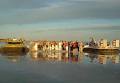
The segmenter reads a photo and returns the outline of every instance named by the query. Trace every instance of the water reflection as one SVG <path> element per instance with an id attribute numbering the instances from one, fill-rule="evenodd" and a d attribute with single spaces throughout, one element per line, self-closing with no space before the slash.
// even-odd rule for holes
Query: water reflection
<path id="1" fill-rule="evenodd" d="M 31 52 L 30 55 L 32 59 L 32 60 L 36 60 L 39 61 L 37 60 L 44 61 L 54 61 L 67 62 L 82 62 L 82 61 L 84 57 L 84 55 L 82 54 L 71 52 L 73 53 L 63 52 L 45 52 L 47 53 L 43 52 Z"/>
<path id="2" fill-rule="evenodd" d="M 25 54 L 13 53 L 4 53 L 6 54 L 3 53 L 0 55 L 7 59 L 13 62 L 16 62 L 20 60 L 22 56 L 25 56 Z"/>
<path id="3" fill-rule="evenodd" d="M 100 63 L 101 64 L 106 64 L 112 62 L 114 64 L 119 63 L 120 61 L 120 56 L 118 55 L 100 55 L 87 53 L 85 54 L 88 58 L 89 56 L 90 61 L 92 62 L 96 61 Z"/>
<path id="4" fill-rule="evenodd" d="M 46 60 L 50 61 L 54 61 L 69 62 L 79 62 L 80 63 L 84 61 L 86 57 L 87 58 L 88 58 L 90 63 L 96 63 L 97 62 L 101 64 L 106 64 L 110 62 L 114 63 L 115 64 L 120 62 L 120 56 L 118 55 L 100 55 L 96 54 L 84 53 L 80 54 L 82 53 L 75 53 L 71 52 L 73 53 L 63 52 L 50 52 L 46 53 L 38 52 L 32 52 L 34 53 L 30 53 L 31 58 L 34 60 L 39 60 L 48 61 Z"/>
<path id="5" fill-rule="evenodd" d="M 33 60 L 37 60 L 48 61 L 61 61 L 63 57 L 66 58 L 64 57 L 68 58 L 68 53 L 54 52 L 31 52 L 30 55 Z"/>
<path id="6" fill-rule="evenodd" d="M 53 61 L 57 62 L 56 61 L 60 62 L 64 62 L 67 63 L 65 62 L 76 63 L 83 63 L 87 62 L 92 63 L 102 64 L 106 64 L 111 63 L 116 64 L 120 62 L 120 55 L 101 55 L 88 53 L 70 52 L 71 53 L 65 52 L 30 52 L 30 53 L 26 55 L 22 54 L 12 54 L 14 53 L 10 54 L 11 53 L 7 54 L 2 54 L 0 55 L 6 58 L 4 59 L 8 59 L 13 62 L 22 61 L 23 59 L 24 58 L 28 58 L 28 60 L 31 59 L 34 61 Z M 20 58 L 23 56 L 30 56 L 28 57 L 30 58 L 26 57 Z"/>

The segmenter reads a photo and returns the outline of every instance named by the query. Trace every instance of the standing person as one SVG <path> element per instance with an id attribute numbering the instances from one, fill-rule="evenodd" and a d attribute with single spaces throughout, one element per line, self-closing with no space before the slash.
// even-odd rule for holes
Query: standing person
<path id="1" fill-rule="evenodd" d="M 79 50 L 81 54 L 83 51 L 84 44 L 81 42 L 79 44 Z"/>

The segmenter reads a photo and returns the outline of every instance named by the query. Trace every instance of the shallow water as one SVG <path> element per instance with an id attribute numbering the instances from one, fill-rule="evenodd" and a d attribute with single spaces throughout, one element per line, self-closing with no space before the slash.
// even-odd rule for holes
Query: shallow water
<path id="1" fill-rule="evenodd" d="M 120 81 L 120 55 L 100 55 L 84 53 L 79 53 L 78 55 L 74 54 L 62 53 L 49 53 L 51 52 L 46 53 L 38 52 L 40 53 L 35 52 L 33 53 L 29 53 L 25 55 L 13 54 L 1 54 L 0 57 L 0 83 L 102 83 L 119 83 Z"/>

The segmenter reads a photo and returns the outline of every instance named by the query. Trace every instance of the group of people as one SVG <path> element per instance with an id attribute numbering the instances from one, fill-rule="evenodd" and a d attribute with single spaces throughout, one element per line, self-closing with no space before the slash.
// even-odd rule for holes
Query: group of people
<path id="1" fill-rule="evenodd" d="M 37 42 L 38 51 L 39 50 L 44 50 L 42 51 L 47 50 L 53 50 L 57 51 L 55 50 L 62 51 L 70 51 L 70 52 L 74 50 L 75 48 L 77 51 L 81 51 L 81 48 L 83 48 L 83 46 L 82 42 L 74 41 L 40 41 L 42 42 Z M 35 43 L 36 43 L 36 42 L 35 41 Z"/>

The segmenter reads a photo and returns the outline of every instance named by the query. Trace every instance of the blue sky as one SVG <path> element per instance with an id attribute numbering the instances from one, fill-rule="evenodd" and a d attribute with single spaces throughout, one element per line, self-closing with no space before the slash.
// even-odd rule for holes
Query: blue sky
<path id="1" fill-rule="evenodd" d="M 27 39 L 55 39 L 59 40 L 63 39 L 72 40 L 88 39 L 90 36 L 94 36 L 100 38 L 105 37 L 109 39 L 118 38 L 119 38 L 120 24 L 120 0 L 0 0 L 0 37 L 2 38 L 15 37 L 23 37 Z"/>

